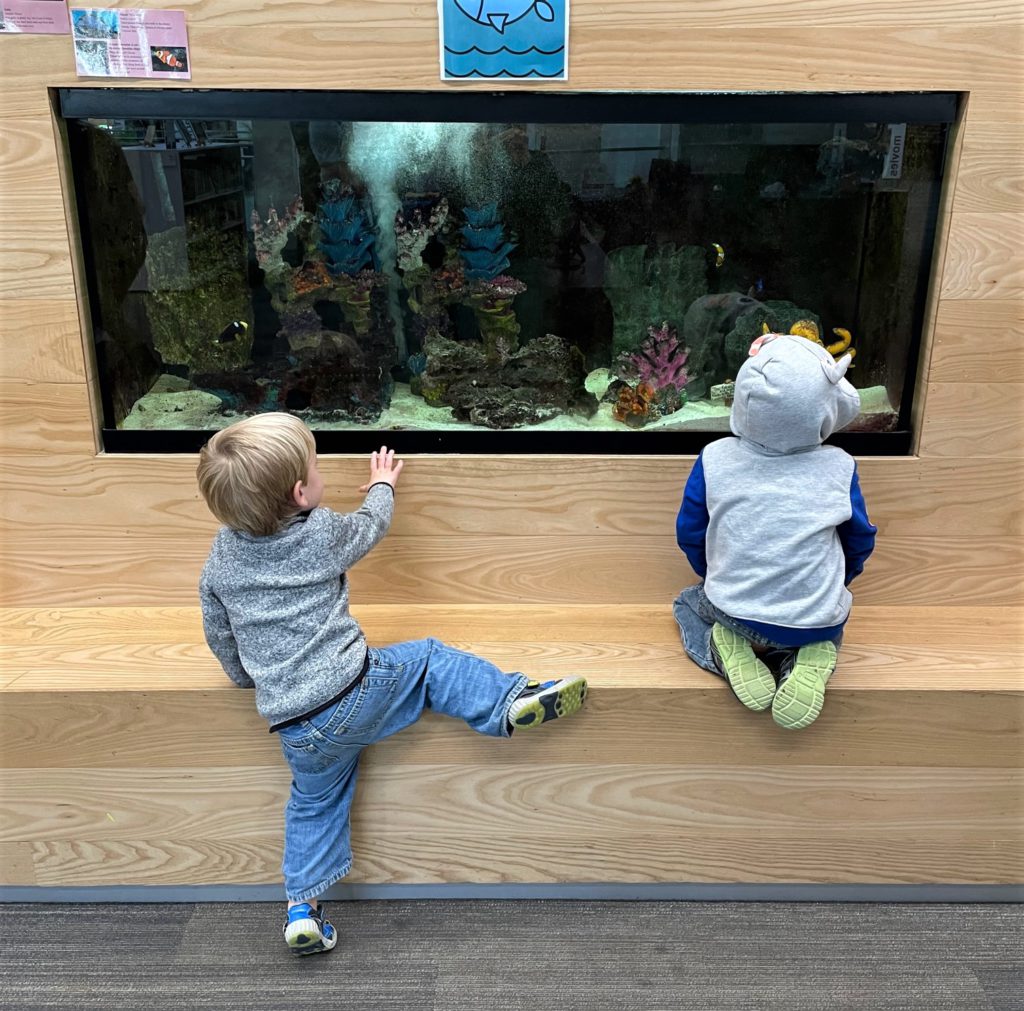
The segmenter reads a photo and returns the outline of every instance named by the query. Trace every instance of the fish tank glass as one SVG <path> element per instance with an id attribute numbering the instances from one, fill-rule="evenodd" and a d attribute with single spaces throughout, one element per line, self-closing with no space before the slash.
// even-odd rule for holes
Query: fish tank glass
<path id="1" fill-rule="evenodd" d="M 180 451 L 197 449 L 212 431 L 257 412 L 283 410 L 304 418 L 324 451 L 364 452 L 380 445 L 382 432 L 405 452 L 692 453 L 727 431 L 733 380 L 753 340 L 764 332 L 792 332 L 854 359 L 848 377 L 861 394 L 862 414 L 833 440 L 858 453 L 910 452 L 912 404 L 947 143 L 959 98 L 951 94 L 358 93 L 68 89 L 60 92 L 75 186 L 108 451 Z"/>

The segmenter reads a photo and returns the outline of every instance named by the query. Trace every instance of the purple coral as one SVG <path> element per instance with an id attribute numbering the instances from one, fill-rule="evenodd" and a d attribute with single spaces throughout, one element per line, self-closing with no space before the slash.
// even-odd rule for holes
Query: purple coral
<path id="1" fill-rule="evenodd" d="M 648 336 L 636 351 L 620 354 L 617 365 L 619 376 L 625 379 L 648 383 L 655 391 L 663 391 L 669 388 L 681 393 L 688 380 L 688 374 L 685 366 L 689 352 L 680 344 L 676 328 L 665 322 L 659 327 L 648 327 Z"/>

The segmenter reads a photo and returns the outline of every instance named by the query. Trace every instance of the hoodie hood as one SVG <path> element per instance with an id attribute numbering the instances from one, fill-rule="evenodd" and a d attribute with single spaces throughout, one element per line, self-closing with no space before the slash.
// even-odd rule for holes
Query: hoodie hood
<path id="1" fill-rule="evenodd" d="M 755 340 L 737 375 L 730 422 L 733 433 L 773 455 L 803 452 L 817 447 L 834 432 L 848 425 L 860 412 L 860 396 L 844 377 L 851 360 L 848 354 L 836 362 L 825 348 L 803 337 L 791 335 L 769 334 Z"/>

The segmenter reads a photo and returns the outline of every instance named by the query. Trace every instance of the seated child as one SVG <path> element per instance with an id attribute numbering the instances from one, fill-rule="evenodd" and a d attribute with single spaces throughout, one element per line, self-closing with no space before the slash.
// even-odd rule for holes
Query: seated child
<path id="1" fill-rule="evenodd" d="M 677 521 L 677 541 L 702 583 L 683 590 L 673 605 L 686 653 L 700 666 L 725 678 L 742 705 L 757 712 L 771 707 L 775 724 L 788 729 L 805 728 L 819 716 L 853 598 L 847 587 L 861 571 L 874 546 L 876 529 L 868 519 L 853 458 L 839 448 L 821 445 L 828 436 L 851 422 L 861 410 L 858 394 L 844 377 L 851 357 L 835 362 L 826 349 L 800 336 L 768 334 L 755 341 L 737 375 L 730 424 L 735 437 L 715 441 L 702 451 L 689 475 Z M 770 666 L 779 670 L 778 684 Z"/>
<path id="2" fill-rule="evenodd" d="M 288 908 L 284 939 L 293 952 L 307 954 L 334 948 L 338 936 L 316 899 L 351 869 L 349 816 L 362 749 L 414 723 L 426 707 L 463 720 L 481 734 L 508 738 L 514 729 L 530 729 L 580 709 L 588 687 L 581 676 L 539 683 L 521 674 L 507 675 L 488 661 L 432 639 L 368 648 L 362 629 L 349 612 L 347 571 L 385 536 L 392 519 L 395 486 L 404 465 L 385 447 L 371 455 L 364 502 L 357 511 L 342 515 L 320 505 L 324 492 L 311 433 L 298 418 L 280 412 L 249 417 L 214 435 L 202 450 L 196 477 L 209 508 L 222 523 L 201 576 L 200 591 L 205 638 L 229 677 L 241 687 L 255 688 L 256 707 L 277 737 L 293 778 L 285 811 L 284 874 Z"/>

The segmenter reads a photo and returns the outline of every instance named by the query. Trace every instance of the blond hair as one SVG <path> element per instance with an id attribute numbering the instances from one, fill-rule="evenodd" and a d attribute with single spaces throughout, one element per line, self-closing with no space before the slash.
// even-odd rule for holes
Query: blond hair
<path id="1" fill-rule="evenodd" d="M 201 450 L 197 470 L 199 490 L 213 514 L 228 527 L 257 536 L 265 536 L 278 532 L 288 519 L 300 511 L 292 495 L 296 482 L 306 482 L 315 454 L 315 441 L 309 429 L 296 417 L 283 413 L 266 413 L 242 420 L 215 434 Z"/>

